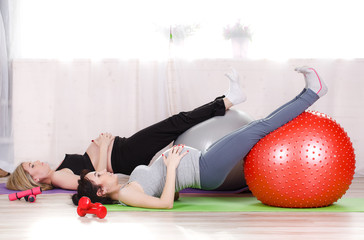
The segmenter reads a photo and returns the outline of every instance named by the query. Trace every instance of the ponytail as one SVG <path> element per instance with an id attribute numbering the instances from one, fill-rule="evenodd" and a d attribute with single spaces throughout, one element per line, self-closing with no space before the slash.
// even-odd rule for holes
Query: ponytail
<path id="1" fill-rule="evenodd" d="M 80 198 L 77 193 L 75 194 L 73 194 L 72 197 L 72 201 L 74 204 L 74 205 L 78 206 L 78 203 Z"/>

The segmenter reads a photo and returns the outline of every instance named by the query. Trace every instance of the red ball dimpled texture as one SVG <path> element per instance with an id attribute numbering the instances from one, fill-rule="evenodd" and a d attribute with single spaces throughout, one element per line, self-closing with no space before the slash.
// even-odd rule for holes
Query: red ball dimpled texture
<path id="1" fill-rule="evenodd" d="M 264 204 L 278 207 L 299 208 L 321 207 L 331 205 L 342 197 L 348 189 L 353 179 L 355 167 L 355 154 L 349 137 L 341 126 L 325 114 L 307 111 L 283 126 L 267 135 L 254 146 L 247 156 L 244 163 L 244 171 L 247 184 L 254 195 Z"/>

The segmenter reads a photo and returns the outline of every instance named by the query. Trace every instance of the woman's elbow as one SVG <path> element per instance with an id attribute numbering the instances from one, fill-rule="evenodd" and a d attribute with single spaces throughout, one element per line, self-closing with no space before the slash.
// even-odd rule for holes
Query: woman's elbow
<path id="1" fill-rule="evenodd" d="M 174 204 L 173 200 L 170 204 L 170 202 L 166 203 L 163 207 L 165 209 L 172 209 Z"/>

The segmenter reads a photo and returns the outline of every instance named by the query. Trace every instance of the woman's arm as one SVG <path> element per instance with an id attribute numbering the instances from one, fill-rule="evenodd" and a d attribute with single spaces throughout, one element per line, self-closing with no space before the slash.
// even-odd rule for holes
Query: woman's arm
<path id="1" fill-rule="evenodd" d="M 110 144 L 114 138 L 110 133 L 101 133 L 98 138 L 93 141 L 99 148 L 99 157 L 98 162 L 94 165 L 96 165 L 95 168 L 96 171 L 101 171 L 105 169 L 107 169 L 107 160 L 108 148 Z"/>
<path id="2" fill-rule="evenodd" d="M 59 188 L 72 190 L 76 190 L 78 186 L 78 181 L 80 178 L 80 176 L 74 174 L 71 170 L 67 169 L 63 169 L 58 171 L 57 171 L 52 175 L 51 180 L 52 185 Z"/>
<path id="3" fill-rule="evenodd" d="M 168 207 L 166 208 L 173 208 L 173 205 L 175 197 L 175 188 L 176 174 L 176 170 L 179 164 L 181 159 L 188 153 L 188 151 L 182 154 L 181 153 L 184 147 L 184 145 L 180 146 L 175 146 L 170 150 L 168 154 L 168 158 L 164 155 L 162 155 L 163 157 L 164 162 L 167 167 L 166 182 L 161 196 L 160 199 L 166 203 Z"/>
<path id="4" fill-rule="evenodd" d="M 165 204 L 166 208 L 170 209 L 173 208 L 175 191 L 175 186 L 176 172 L 176 168 L 172 167 L 167 167 L 166 181 L 162 194 L 160 198 L 163 203 Z"/>
<path id="5" fill-rule="evenodd" d="M 136 188 L 132 186 L 124 191 L 119 197 L 120 200 L 126 204 L 131 206 L 149 208 L 164 208 L 169 209 L 173 208 L 174 199 L 175 195 L 175 190 L 176 170 L 178 166 L 180 161 L 187 153 L 180 154 L 184 146 L 176 147 L 176 146 L 171 149 L 167 159 L 163 154 L 163 158 L 167 168 L 166 180 L 164 188 L 160 198 L 153 197 L 148 195 Z"/>

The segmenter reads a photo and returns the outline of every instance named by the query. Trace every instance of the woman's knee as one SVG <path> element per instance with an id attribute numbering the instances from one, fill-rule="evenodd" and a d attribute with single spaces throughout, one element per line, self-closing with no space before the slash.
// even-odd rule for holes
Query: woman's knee
<path id="1" fill-rule="evenodd" d="M 257 125 L 256 123 L 255 129 L 261 136 L 262 137 L 263 137 L 268 134 L 272 131 L 276 129 L 278 127 L 271 119 L 267 118 L 262 118 L 264 119 L 257 120 Z"/>

